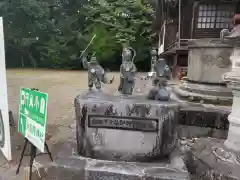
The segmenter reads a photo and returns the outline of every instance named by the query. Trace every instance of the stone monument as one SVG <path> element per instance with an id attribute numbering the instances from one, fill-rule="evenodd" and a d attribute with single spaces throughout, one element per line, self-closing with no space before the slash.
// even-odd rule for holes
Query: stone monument
<path id="1" fill-rule="evenodd" d="M 231 62 L 229 58 L 232 51 L 232 45 L 226 44 L 221 42 L 220 38 L 218 39 L 201 39 L 191 40 L 189 43 L 189 47 L 188 66 L 187 77 L 172 87 L 172 91 L 171 98 L 177 100 L 181 105 L 180 118 L 179 123 L 182 125 L 183 131 L 179 131 L 181 135 L 187 137 L 198 137 L 204 135 L 214 137 L 226 137 L 226 131 L 228 128 L 228 122 L 227 117 L 230 112 L 233 97 L 231 89 L 227 87 L 226 83 L 221 79 L 222 75 L 231 69 Z M 188 128 L 188 132 L 184 129 Z"/>
<path id="2" fill-rule="evenodd" d="M 108 179 L 115 180 L 152 180 L 190 180 L 189 175 L 182 158 L 177 148 L 178 137 L 176 129 L 178 124 L 179 111 L 179 107 L 178 103 L 170 99 L 163 101 L 152 99 L 148 99 L 146 95 L 134 93 L 130 94 L 123 90 L 118 94 L 111 94 L 106 91 L 102 91 L 91 89 L 77 96 L 74 100 L 76 116 L 77 153 L 67 157 L 67 153 L 63 152 L 60 159 L 56 160 L 50 167 L 43 166 L 48 169 L 48 173 L 44 172 L 44 179 L 49 180 L 56 179 L 68 179 L 77 180 L 81 179 L 98 180 L 104 180 Z M 124 51 L 128 56 L 129 54 L 128 50 Z M 126 87 L 123 82 L 123 89 Z M 166 81 L 160 81 L 161 83 Z"/>
<path id="3" fill-rule="evenodd" d="M 133 57 L 130 48 L 124 48 L 123 53 L 123 63 L 121 66 L 121 80 L 119 88 L 120 94 L 111 94 L 106 91 L 100 91 L 91 90 L 77 96 L 74 103 L 75 104 L 77 137 L 77 151 L 80 157 L 85 158 L 92 159 L 95 163 L 88 165 L 96 171 L 100 171 L 111 176 L 110 169 L 112 173 L 118 174 L 117 180 L 122 178 L 127 179 L 133 177 L 137 179 L 148 178 L 153 178 L 157 180 L 170 179 L 189 179 L 188 174 L 182 159 L 175 150 L 178 139 L 177 132 L 177 128 L 179 113 L 179 107 L 178 103 L 169 99 L 169 94 L 163 95 L 162 91 L 165 87 L 165 81 L 162 79 L 157 82 L 159 86 L 159 98 L 148 98 L 146 95 L 134 93 L 133 88 L 134 88 L 136 68 L 132 61 Z"/>
<path id="4" fill-rule="evenodd" d="M 231 105 L 232 101 L 232 94 L 231 90 L 227 87 L 225 83 L 221 78 L 222 74 L 228 72 L 231 68 L 231 62 L 229 58 L 232 50 L 232 46 L 227 44 L 223 44 L 219 39 L 199 39 L 195 40 L 191 40 L 189 43 L 188 69 L 187 74 L 187 79 L 180 84 L 174 87 L 173 90 L 177 98 L 181 100 L 186 101 L 198 103 L 212 104 L 219 105 Z"/>
<path id="5" fill-rule="evenodd" d="M 196 172 L 198 177 L 200 177 L 205 180 L 215 179 L 224 180 L 222 179 L 236 180 L 240 180 L 240 127 L 240 115 L 239 111 L 240 103 L 240 54 L 240 24 L 237 24 L 229 34 L 228 30 L 224 30 L 221 32 L 221 36 L 224 43 L 227 43 L 234 46 L 234 48 L 231 57 L 230 56 L 232 67 L 230 72 L 224 73 L 223 77 L 223 81 L 225 81 L 230 89 L 232 89 L 233 95 L 233 101 L 231 113 L 228 117 L 229 123 L 229 127 L 228 136 L 226 140 L 207 139 L 200 139 L 194 146 L 191 152 L 191 159 L 190 163 L 195 165 L 195 169 L 199 169 Z"/>

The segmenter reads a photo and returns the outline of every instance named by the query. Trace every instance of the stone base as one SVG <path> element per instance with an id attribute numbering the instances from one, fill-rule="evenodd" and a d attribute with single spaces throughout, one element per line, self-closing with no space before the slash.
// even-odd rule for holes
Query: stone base
<path id="1" fill-rule="evenodd" d="M 202 138 L 197 140 L 191 149 L 186 157 L 187 161 L 187 165 L 188 169 L 194 177 L 192 179 L 205 180 L 214 180 L 212 179 L 221 180 L 240 180 L 240 161 L 239 157 L 240 153 L 235 152 L 227 150 L 224 145 L 223 140 L 208 138 Z"/>
<path id="2" fill-rule="evenodd" d="M 77 156 L 73 156 L 56 160 L 54 163 L 47 166 L 45 166 L 46 172 L 43 167 L 39 169 L 41 177 L 38 176 L 38 173 L 35 169 L 32 180 L 40 180 L 42 179 L 47 180 L 51 180 L 55 179 L 60 180 L 80 180 L 104 180 L 108 179 L 117 180 L 140 180 L 144 179 L 149 180 L 190 180 L 189 174 L 186 168 L 182 159 L 179 155 L 172 154 L 171 158 L 160 162 L 150 163 L 139 163 L 123 162 L 119 162 L 99 160 L 81 157 Z M 28 169 L 26 169 L 26 178 L 28 174 Z"/>
<path id="3" fill-rule="evenodd" d="M 152 100 L 147 100 L 147 97 L 140 95 L 113 95 L 102 92 L 89 91 L 84 94 L 80 95 L 75 98 L 76 123 L 77 131 L 77 143 L 79 156 L 80 155 L 93 158 L 116 161 L 131 161 L 135 162 L 139 161 L 143 162 L 144 161 L 156 160 L 169 155 L 175 147 L 177 140 L 177 129 L 179 113 L 179 106 L 177 102 L 173 101 L 164 102 Z"/>
<path id="4" fill-rule="evenodd" d="M 183 81 L 180 85 L 177 85 L 173 87 L 173 91 L 179 99 L 184 101 L 201 103 L 208 104 L 224 105 L 231 106 L 233 97 L 232 96 L 232 90 L 223 85 L 209 84 L 195 83 L 187 81 Z"/>

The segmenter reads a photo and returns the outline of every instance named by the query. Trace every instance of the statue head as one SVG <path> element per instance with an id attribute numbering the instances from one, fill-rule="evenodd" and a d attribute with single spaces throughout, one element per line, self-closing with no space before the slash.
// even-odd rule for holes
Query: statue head
<path id="1" fill-rule="evenodd" d="M 132 59 L 132 53 L 130 49 L 128 48 L 124 48 L 122 54 L 122 60 L 125 61 L 131 61 Z"/>
<path id="2" fill-rule="evenodd" d="M 96 56 L 92 56 L 90 60 L 90 63 L 93 64 L 98 64 L 98 62 Z"/>
<path id="3" fill-rule="evenodd" d="M 157 52 L 156 49 L 152 49 L 151 52 L 151 56 L 153 57 L 157 56 Z"/>

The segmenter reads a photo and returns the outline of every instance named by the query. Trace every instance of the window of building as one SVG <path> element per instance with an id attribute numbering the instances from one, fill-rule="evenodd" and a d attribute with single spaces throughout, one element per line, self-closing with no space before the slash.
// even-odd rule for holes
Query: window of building
<path id="1" fill-rule="evenodd" d="M 220 29 L 227 28 L 232 28 L 232 20 L 234 13 L 234 11 L 233 7 L 226 5 L 223 4 L 219 5 L 209 4 L 202 4 L 200 5 L 199 6 L 198 19 L 197 24 L 197 28 L 222 28 Z"/>

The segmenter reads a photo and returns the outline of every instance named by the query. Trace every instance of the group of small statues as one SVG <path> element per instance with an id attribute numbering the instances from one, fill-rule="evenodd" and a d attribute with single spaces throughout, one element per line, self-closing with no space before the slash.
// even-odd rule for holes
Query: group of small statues
<path id="1" fill-rule="evenodd" d="M 154 71 L 153 75 L 151 79 L 153 79 L 153 87 L 150 91 L 148 95 L 148 99 L 153 100 L 168 101 L 170 98 L 170 94 L 166 87 L 167 85 L 167 81 L 170 77 L 171 72 L 169 68 L 164 59 L 161 58 L 157 59 L 157 50 L 152 50 L 151 53 L 152 59 L 151 66 L 151 71 Z M 134 89 L 137 69 L 134 63 L 134 58 L 135 60 L 136 53 L 134 49 L 130 47 L 124 47 L 122 54 L 122 63 L 120 67 L 120 84 L 117 90 L 122 94 L 128 95 L 132 95 Z M 105 71 L 98 62 L 95 56 L 93 55 L 88 63 L 87 59 L 85 55 L 82 59 L 83 67 L 88 70 L 88 86 L 91 91 L 94 85 L 96 89 L 100 90 L 102 86 L 101 84 L 112 84 L 114 80 L 114 75 L 109 81 L 107 77 Z"/>

